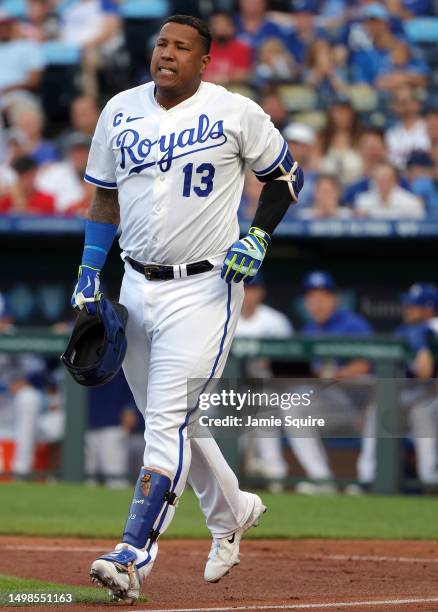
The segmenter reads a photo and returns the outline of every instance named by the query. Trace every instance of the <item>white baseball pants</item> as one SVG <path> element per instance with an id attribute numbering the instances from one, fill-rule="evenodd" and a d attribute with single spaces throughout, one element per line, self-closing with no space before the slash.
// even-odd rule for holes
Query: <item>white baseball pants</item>
<path id="1" fill-rule="evenodd" d="M 249 495 L 239 490 L 237 478 L 226 462 L 213 438 L 191 439 L 187 437 L 188 410 L 187 401 L 187 378 L 207 379 L 220 377 L 224 368 L 243 301 L 243 284 L 228 285 L 220 278 L 221 256 L 211 271 L 188 277 L 163 281 L 149 281 L 125 262 L 125 273 L 121 287 L 120 302 L 128 308 L 129 318 L 126 331 L 128 347 L 123 369 L 137 405 L 145 417 L 145 441 L 144 466 L 161 469 L 173 479 L 173 490 L 178 497 L 183 491 L 188 477 L 198 497 L 209 528 L 214 537 L 227 537 L 246 521 L 251 511 L 251 503 Z M 169 507 L 166 520 L 160 531 L 164 531 L 171 519 L 174 509 Z"/>

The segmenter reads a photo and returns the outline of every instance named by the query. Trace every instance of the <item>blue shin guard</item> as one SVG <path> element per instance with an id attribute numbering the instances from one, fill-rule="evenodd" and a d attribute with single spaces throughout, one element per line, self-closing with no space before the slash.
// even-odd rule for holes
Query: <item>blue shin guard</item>
<path id="1" fill-rule="evenodd" d="M 163 510 L 167 504 L 176 505 L 177 499 L 176 495 L 170 491 L 171 487 L 171 479 L 166 475 L 151 468 L 142 467 L 136 485 L 123 536 L 123 542 L 134 546 L 140 549 L 145 548 L 148 543 L 156 540 L 160 534 L 157 528 Z"/>

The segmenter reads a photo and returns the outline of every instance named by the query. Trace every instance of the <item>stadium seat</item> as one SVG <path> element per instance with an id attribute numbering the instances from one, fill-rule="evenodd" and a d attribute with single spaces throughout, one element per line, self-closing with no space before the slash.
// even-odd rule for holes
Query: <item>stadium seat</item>
<path id="1" fill-rule="evenodd" d="M 300 85 L 283 85 L 278 88 L 278 92 L 281 99 L 286 108 L 291 112 L 310 111 L 315 110 L 317 106 L 317 96 L 315 92 L 312 88 Z"/>
<path id="2" fill-rule="evenodd" d="M 42 44 L 42 49 L 43 55 L 46 65 L 69 65 L 78 64 L 80 61 L 80 49 L 76 46 L 58 41 L 49 41 Z"/>
<path id="3" fill-rule="evenodd" d="M 125 0 L 121 4 L 120 10 L 122 17 L 130 19 L 162 19 L 169 13 L 169 9 L 167 0 Z"/>
<path id="4" fill-rule="evenodd" d="M 256 101 L 258 96 L 257 92 L 250 86 L 247 84 L 235 83 L 227 85 L 227 89 L 235 93 L 237 93 Z"/>
<path id="5" fill-rule="evenodd" d="M 372 88 L 365 84 L 360 84 L 358 85 L 351 85 L 348 89 L 348 95 L 355 110 L 359 112 L 369 112 L 375 110 L 378 106 L 378 95 L 375 89 Z"/>
<path id="6" fill-rule="evenodd" d="M 326 124 L 326 114 L 321 111 L 313 111 L 309 112 L 303 112 L 294 114 L 293 121 L 300 123 L 306 124 L 315 129 L 317 132 L 324 128 Z"/>
<path id="7" fill-rule="evenodd" d="M 3 0 L 0 4 L 0 9 L 9 15 L 19 18 L 24 18 L 27 13 L 27 5 L 26 0 Z"/>
<path id="8" fill-rule="evenodd" d="M 422 42 L 437 43 L 438 39 L 438 17 L 422 17 L 420 18 L 415 18 L 406 22 L 404 26 L 408 36 L 412 41 L 417 43 Z"/>

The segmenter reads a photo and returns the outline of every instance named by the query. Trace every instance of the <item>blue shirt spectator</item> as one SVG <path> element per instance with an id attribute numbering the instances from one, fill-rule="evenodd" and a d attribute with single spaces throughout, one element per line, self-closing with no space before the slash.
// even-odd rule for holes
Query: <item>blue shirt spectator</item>
<path id="1" fill-rule="evenodd" d="M 281 28 L 275 23 L 266 19 L 262 21 L 257 29 L 252 31 L 245 29 L 245 25 L 242 16 L 238 15 L 235 20 L 236 32 L 238 38 L 255 50 L 266 40 L 272 38 L 278 38 L 283 41 L 287 40 Z"/>
<path id="2" fill-rule="evenodd" d="M 314 0 L 295 0 L 293 3 L 294 15 L 293 13 L 294 20 L 292 30 L 288 34 L 286 43 L 289 50 L 298 64 L 304 64 L 308 49 L 312 43 L 316 40 L 327 36 L 324 30 L 316 25 L 316 16 L 318 13 L 318 3 Z"/>
<path id="3" fill-rule="evenodd" d="M 396 39 L 393 44 L 388 54 L 384 55 L 380 64 L 377 68 L 375 83 L 378 88 L 390 90 L 406 85 L 418 87 L 426 85 L 430 70 L 423 58 L 420 50 L 411 47 L 403 40 Z"/>
<path id="4" fill-rule="evenodd" d="M 391 50 L 398 38 L 406 40 L 403 27 L 397 28 L 392 22 L 390 14 L 384 5 L 375 3 L 363 6 L 359 13 L 361 24 L 350 27 L 348 42 L 351 52 L 350 64 L 353 82 L 362 82 L 373 85 L 378 75 L 382 63 L 388 61 Z M 354 31 L 356 36 L 351 36 Z"/>
<path id="5" fill-rule="evenodd" d="M 430 154 L 424 151 L 413 151 L 408 158 L 407 163 L 407 188 L 422 199 L 425 205 L 427 216 L 432 219 L 438 219 L 438 190 L 434 175 L 434 163 Z"/>
<path id="6" fill-rule="evenodd" d="M 38 144 L 36 148 L 31 152 L 31 156 L 39 166 L 45 163 L 49 163 L 57 161 L 60 159 L 59 154 L 55 146 L 50 142 L 46 140 L 41 140 Z"/>

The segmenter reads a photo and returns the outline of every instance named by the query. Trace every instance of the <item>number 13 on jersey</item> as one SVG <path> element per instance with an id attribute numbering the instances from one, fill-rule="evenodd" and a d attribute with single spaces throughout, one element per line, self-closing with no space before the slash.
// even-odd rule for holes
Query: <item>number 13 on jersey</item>
<path id="1" fill-rule="evenodd" d="M 200 182 L 201 184 L 192 186 L 193 173 L 194 169 L 193 163 L 189 163 L 184 166 L 183 171 L 184 175 L 183 194 L 184 197 L 190 197 L 192 189 L 194 193 L 200 197 L 207 197 L 211 192 L 213 188 L 213 181 L 215 173 L 215 167 L 210 163 L 203 163 L 194 170 L 196 174 L 201 175 L 193 180 L 196 183 Z"/>

